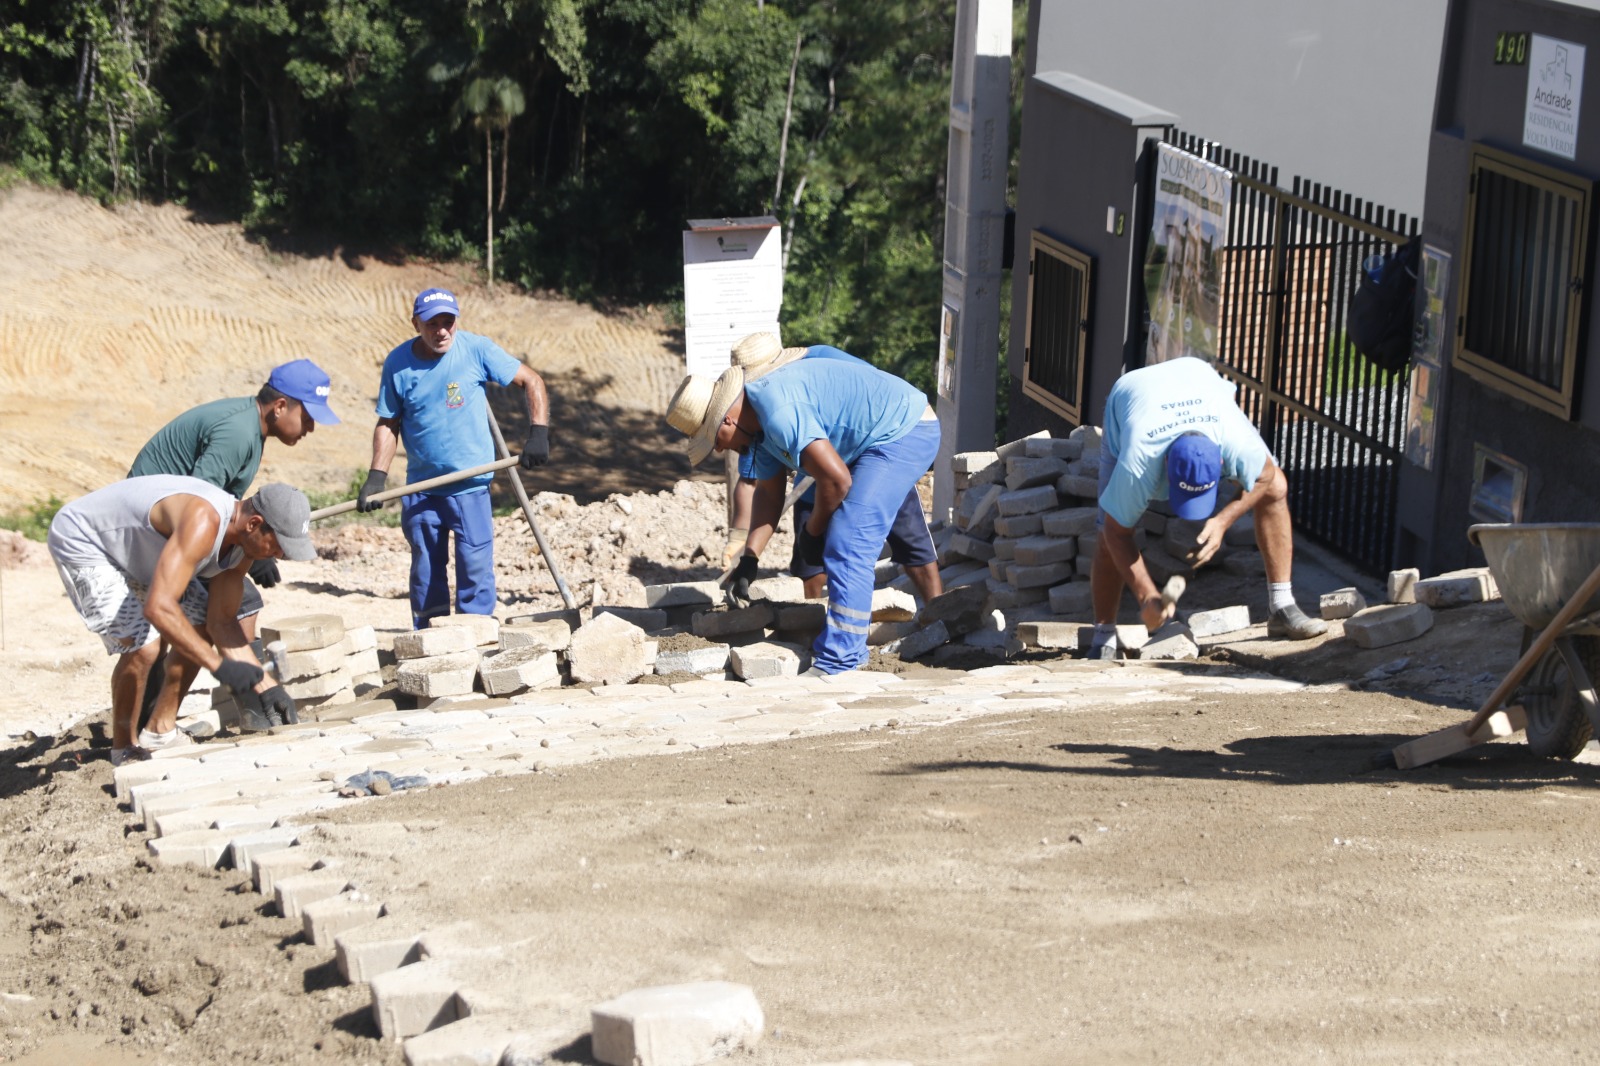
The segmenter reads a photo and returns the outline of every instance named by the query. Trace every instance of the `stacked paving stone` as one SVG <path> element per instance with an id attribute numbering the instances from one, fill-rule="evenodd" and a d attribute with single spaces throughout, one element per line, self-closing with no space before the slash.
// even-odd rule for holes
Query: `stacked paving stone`
<path id="1" fill-rule="evenodd" d="M 1451 571 L 1424 579 L 1415 567 L 1390 572 L 1387 582 L 1387 604 L 1369 607 L 1356 589 L 1337 590 L 1322 597 L 1323 618 L 1344 618 L 1344 634 L 1362 648 L 1378 648 L 1418 638 L 1433 626 L 1433 611 L 1500 599 L 1500 595 L 1491 571 L 1485 566 Z"/>
<path id="2" fill-rule="evenodd" d="M 310 952 L 322 954 L 349 983 L 367 986 L 374 1018 L 385 1040 L 400 1040 L 411 1065 L 544 1062 L 585 1035 L 580 1023 L 554 1021 L 548 988 L 525 981 L 526 942 L 538 943 L 541 912 L 497 916 L 491 929 L 452 913 L 419 914 L 414 898 L 419 871 L 395 860 L 416 831 L 399 806 L 390 820 L 320 821 L 323 812 L 350 804 L 393 803 L 405 796 L 341 797 L 340 784 L 369 771 L 424 777 L 429 787 L 451 786 L 611 758 L 631 759 L 811 735 L 891 728 L 930 728 L 995 712 L 1065 712 L 1076 706 L 1144 705 L 1161 674 L 1137 663 L 1117 671 L 1057 671 L 1043 665 L 995 665 L 950 678 L 909 679 L 887 673 L 858 672 L 826 678 L 770 677 L 755 681 L 699 680 L 590 690 L 571 686 L 534 689 L 503 699 L 402 711 L 387 699 L 340 707 L 342 718 L 165 751 L 113 770 L 115 797 L 145 834 L 155 864 L 206 871 L 195 890 L 231 891 L 227 881 L 208 874 L 217 867 L 238 869 L 281 917 L 297 922 Z M 621 972 L 618 987 L 592 997 L 588 1021 L 594 1057 L 605 1064 L 699 1062 L 756 1043 L 764 1026 L 754 989 L 718 981 L 626 990 L 633 982 Z M 1294 681 L 1234 674 L 1186 678 L 1187 696 L 1296 692 Z M 525 926 L 530 940 L 507 943 L 504 928 Z"/>
<path id="3" fill-rule="evenodd" d="M 320 709 L 350 703 L 379 691 L 384 685 L 376 632 L 371 625 L 348 628 L 341 617 L 330 613 L 294 617 L 261 628 L 261 658 L 295 700 L 302 716 L 316 717 Z M 211 691 L 211 707 L 218 713 L 218 725 L 237 727 L 242 721 L 236 698 L 226 686 L 216 684 Z"/>

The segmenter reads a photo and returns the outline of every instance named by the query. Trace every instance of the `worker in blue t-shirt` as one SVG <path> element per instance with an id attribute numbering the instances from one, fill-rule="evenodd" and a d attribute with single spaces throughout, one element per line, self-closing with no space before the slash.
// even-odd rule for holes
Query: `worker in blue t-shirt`
<path id="1" fill-rule="evenodd" d="M 460 310 L 455 296 L 447 290 L 431 287 L 415 297 L 411 322 L 418 336 L 394 348 L 383 361 L 371 469 L 358 495 L 357 510 L 370 512 L 382 504 L 370 498 L 383 490 L 400 439 L 406 444 L 408 480 L 413 483 L 490 463 L 496 459 L 484 386 L 487 381 L 524 388 L 530 424 L 518 465 L 527 470 L 549 462 L 549 403 L 543 379 L 486 337 L 458 329 Z M 402 497 L 402 526 L 411 548 L 410 600 L 415 628 L 427 628 L 432 618 L 451 613 L 447 570 L 453 534 L 456 569 L 456 613 L 492 615 L 496 606 L 492 511 L 488 489 L 490 473 Z"/>
<path id="2" fill-rule="evenodd" d="M 937 554 L 920 497 L 914 492 L 907 495 L 886 536 L 890 558 L 904 569 L 924 603 L 942 591 L 938 569 Z M 862 364 L 858 358 L 830 345 L 785 348 L 772 333 L 758 333 L 746 337 L 731 349 L 731 363 L 744 371 L 746 384 L 801 358 L 843 360 Z M 724 568 L 734 565 L 743 548 L 748 533 L 755 481 L 752 473 L 755 453 L 747 451 L 739 460 L 739 481 L 735 488 L 732 525 L 723 561 Z M 790 574 L 802 579 L 806 599 L 820 598 L 827 582 L 822 566 L 810 564 L 800 557 L 797 543 L 789 565 Z M 806 524 L 815 505 L 815 486 L 810 487 L 796 502 L 793 510 L 795 530 Z M 806 475 L 796 473 L 796 482 Z"/>
<path id="3" fill-rule="evenodd" d="M 1091 576 L 1095 626 L 1089 657 L 1113 660 L 1121 655 L 1115 623 L 1123 588 L 1132 588 L 1145 626 L 1152 631 L 1174 615 L 1173 605 L 1164 603 L 1133 540 L 1133 529 L 1152 500 L 1167 500 L 1177 518 L 1203 522 L 1193 560 L 1196 566 L 1207 562 L 1221 546 L 1227 529 L 1247 512 L 1253 513 L 1256 538 L 1264 560 L 1268 585 L 1268 637 L 1304 640 L 1326 633 L 1326 623 L 1305 615 L 1294 601 L 1291 576 L 1293 543 L 1286 477 L 1235 400 L 1235 387 L 1199 358 L 1184 357 L 1133 370 L 1116 380 L 1106 401 L 1099 483 L 1100 533 Z M 1218 486 L 1224 477 L 1244 488 L 1243 495 L 1218 509 Z"/>
<path id="4" fill-rule="evenodd" d="M 755 487 L 750 530 L 729 590 L 736 603 L 748 600 L 748 587 L 778 518 L 788 472 L 801 469 L 816 480 L 815 507 L 796 533 L 799 557 L 825 570 L 828 593 L 826 623 L 813 646 L 812 675 L 831 675 L 859 667 L 866 660 L 875 564 L 896 515 L 938 453 L 939 422 L 919 389 L 860 360 L 801 358 L 746 384 L 743 369 L 732 366 L 713 383 L 697 375 L 685 379 L 669 404 L 667 423 L 691 437 L 687 453 L 694 464 L 715 450 L 752 454 Z"/>

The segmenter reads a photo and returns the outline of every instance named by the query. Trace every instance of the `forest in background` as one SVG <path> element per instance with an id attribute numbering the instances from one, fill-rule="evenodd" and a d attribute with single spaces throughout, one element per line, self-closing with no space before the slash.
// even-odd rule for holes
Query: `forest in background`
<path id="1" fill-rule="evenodd" d="M 688 218 L 773 214 L 783 223 L 787 269 L 783 321 L 787 343 L 833 343 L 931 390 L 940 292 L 947 127 L 955 0 L 789 0 L 18 0 L 0 23 L 0 161 L 24 177 L 101 198 L 180 202 L 204 217 L 237 220 L 256 236 L 290 245 L 316 240 L 377 253 L 478 260 L 494 278 L 608 305 L 681 302 L 681 232 Z"/>

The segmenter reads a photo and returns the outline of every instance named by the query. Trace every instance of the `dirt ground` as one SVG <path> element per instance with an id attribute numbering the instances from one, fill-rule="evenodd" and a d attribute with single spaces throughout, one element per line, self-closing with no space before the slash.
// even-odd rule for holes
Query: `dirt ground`
<path id="1" fill-rule="evenodd" d="M 549 991 L 549 1024 L 574 1036 L 556 1061 L 587 1063 L 586 1007 L 632 986 L 720 978 L 755 986 L 768 1020 L 761 1047 L 732 1061 L 795 1065 L 862 1060 L 931 1064 L 1185 1062 L 1600 1062 L 1600 787 L 1593 751 L 1570 764 L 1535 759 L 1513 741 L 1411 772 L 1372 768 L 1376 752 L 1464 718 L 1515 660 L 1520 629 L 1501 604 L 1437 612 L 1434 631 L 1408 644 L 1365 652 L 1338 635 L 1297 646 L 1263 640 L 1259 626 L 1196 664 L 1175 664 L 1136 706 L 1064 702 L 930 729 L 893 727 L 649 758 L 618 759 L 399 795 L 332 813 L 329 825 L 387 823 L 394 845 L 381 868 L 422 907 L 451 906 L 516 949 L 519 980 Z M 378 1041 L 365 989 L 342 985 L 330 955 L 264 904 L 238 873 L 152 868 L 139 830 L 108 794 L 105 724 L 110 660 L 73 614 L 42 547 L 0 537 L 0 744 L 0 1061 L 35 1064 L 401 1063 L 400 1046 Z M 243 336 L 263 366 L 309 351 L 287 341 L 308 329 L 368 375 L 401 326 L 406 293 L 437 274 L 417 265 L 285 260 L 163 208 L 105 212 L 56 195 L 20 189 L 0 200 L 0 214 L 23 248 L 6 266 L 46 311 L 0 314 L 0 507 L 113 479 L 148 422 L 215 395 L 245 394 L 258 369 L 223 370 L 212 341 Z M 534 485 L 546 534 L 581 601 L 629 602 L 653 581 L 710 577 L 721 542 L 721 488 L 689 481 L 651 406 L 670 389 L 671 340 L 662 329 L 541 301 L 528 329 L 566 315 L 598 338 L 629 329 L 648 370 L 618 372 L 587 409 L 569 391 L 571 466 L 593 479 L 582 486 Z M 262 620 L 330 609 L 389 638 L 407 628 L 404 547 L 396 530 L 365 524 L 317 530 L 319 561 L 287 565 Z M 556 606 L 555 587 L 519 517 L 497 526 L 504 615 Z M 355 435 L 332 451 L 333 431 L 301 444 L 336 484 L 364 462 L 370 394 L 341 368 L 334 400 Z M 320 273 L 368 325 L 292 314 L 305 272 Z M 1306 683 L 1291 695 L 1217 696 L 1192 682 L 1253 669 Z M 1191 582 L 1186 609 L 1245 602 L 1259 616 L 1263 589 L 1208 571 Z M 146 276 L 167 337 L 138 349 L 116 339 L 146 333 L 135 280 Z M 216 310 L 253 288 L 273 295 L 248 324 Z M 1027 659 L 1064 672 L 1121 669 L 1037 654 Z M 52 381 L 53 421 L 17 391 Z M 597 343 L 572 374 L 595 374 L 609 358 Z M 90 391 L 108 371 L 126 400 Z"/>

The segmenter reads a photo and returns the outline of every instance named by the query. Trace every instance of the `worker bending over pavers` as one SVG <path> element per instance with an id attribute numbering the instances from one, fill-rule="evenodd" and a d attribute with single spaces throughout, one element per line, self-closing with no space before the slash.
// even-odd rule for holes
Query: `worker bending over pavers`
<path id="1" fill-rule="evenodd" d="M 418 335 L 394 348 L 384 360 L 377 403 L 371 467 L 357 498 L 357 510 L 368 513 L 382 505 L 370 497 L 382 492 L 400 439 L 406 444 L 409 480 L 413 483 L 449 475 L 493 462 L 496 457 L 484 384 L 488 381 L 524 389 L 530 426 L 518 461 L 522 469 L 542 468 L 549 460 L 549 407 L 546 386 L 539 375 L 488 338 L 458 329 L 460 310 L 456 297 L 446 289 L 430 288 L 416 295 L 411 322 Z M 491 615 L 497 603 L 493 558 L 494 531 L 488 486 L 494 474 L 486 473 L 402 497 L 402 527 L 411 549 L 410 596 L 414 629 L 426 628 L 434 617 L 451 614 L 448 564 L 454 536 L 456 613 Z"/>
<path id="2" fill-rule="evenodd" d="M 797 555 L 826 573 L 828 594 L 825 626 L 814 643 L 810 675 L 831 675 L 854 669 L 866 661 L 875 565 L 893 521 L 936 456 L 940 435 L 938 420 L 919 389 L 860 360 L 804 358 L 747 382 L 742 367 L 732 366 L 713 382 L 697 375 L 686 378 L 670 401 L 666 421 L 689 438 L 688 455 L 694 465 L 713 451 L 749 452 L 755 484 L 749 534 L 728 589 L 735 604 L 749 604 L 749 584 L 757 575 L 759 558 L 780 515 L 787 473 L 801 469 L 816 480 L 816 503 L 807 521 L 796 528 Z M 935 570 L 928 598 L 940 593 Z"/>
<path id="3" fill-rule="evenodd" d="M 1268 579 L 1268 637 L 1308 640 L 1326 632 L 1326 622 L 1306 616 L 1294 600 L 1292 586 L 1292 529 L 1286 477 L 1235 400 L 1235 388 L 1201 359 L 1184 357 L 1127 372 L 1115 383 L 1106 401 L 1098 493 L 1100 534 L 1091 572 L 1095 630 L 1088 655 L 1095 660 L 1121 657 L 1115 622 L 1124 587 L 1130 588 L 1139 605 L 1141 620 L 1152 633 L 1175 615 L 1173 602 L 1163 600 L 1134 541 L 1134 528 L 1152 500 L 1167 499 L 1176 518 L 1204 522 L 1192 561 L 1197 567 L 1210 560 L 1223 543 L 1225 533 L 1245 512 L 1253 512 L 1255 533 Z M 1243 486 L 1244 494 L 1217 510 L 1218 486 L 1223 477 Z"/>
<path id="4" fill-rule="evenodd" d="M 162 427 L 139 451 L 127 476 L 173 475 L 199 478 L 238 498 L 244 498 L 256 477 L 268 437 L 292 448 L 320 425 L 338 425 L 341 421 L 328 404 L 332 378 L 312 361 L 300 358 L 274 368 L 256 396 L 215 400 L 187 410 Z M 265 604 L 258 588 L 273 588 L 280 579 L 275 559 L 256 559 L 243 581 L 239 620 L 247 642 L 256 638 L 256 619 Z M 147 715 L 163 684 L 164 660 L 158 656 L 145 687 L 142 714 Z M 192 673 L 176 679 L 178 702 L 182 701 L 195 677 Z M 266 728 L 265 721 L 248 723 L 255 728 Z"/>
<path id="5" fill-rule="evenodd" d="M 925 604 L 942 591 L 937 562 L 937 553 L 920 500 L 914 492 L 906 497 L 887 535 L 891 560 L 903 567 Z M 731 349 L 731 364 L 743 369 L 746 384 L 801 358 L 845 360 L 858 363 L 863 361 L 833 346 L 783 347 L 776 335 L 764 332 L 747 336 Z M 733 520 L 723 562 L 725 568 L 733 565 L 741 553 L 748 534 L 755 481 L 752 472 L 755 453 L 748 451 L 740 456 L 738 481 L 734 495 Z M 810 564 L 800 557 L 797 543 L 790 562 L 789 572 L 802 580 L 806 599 L 820 598 L 827 583 L 822 566 Z M 806 524 L 815 505 L 815 485 L 797 499 L 793 508 L 795 530 Z M 796 473 L 796 482 L 804 475 Z"/>
<path id="6" fill-rule="evenodd" d="M 302 492 L 284 484 L 269 484 L 243 502 L 200 479 L 162 475 L 126 479 L 63 506 L 51 523 L 47 544 L 73 606 L 117 661 L 112 672 L 113 766 L 163 748 L 193 743 L 177 726 L 178 686 L 165 685 L 145 729 L 135 732 L 143 690 L 163 637 L 171 648 L 169 671 L 209 669 L 248 709 L 279 723 L 298 721 L 293 698 L 262 670 L 237 619 L 245 573 L 254 561 L 266 558 L 315 559 L 309 535 L 310 506 Z"/>

